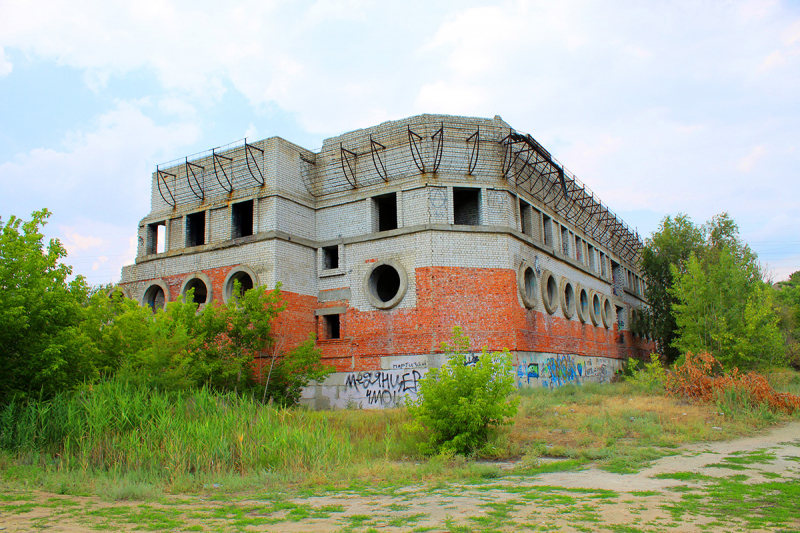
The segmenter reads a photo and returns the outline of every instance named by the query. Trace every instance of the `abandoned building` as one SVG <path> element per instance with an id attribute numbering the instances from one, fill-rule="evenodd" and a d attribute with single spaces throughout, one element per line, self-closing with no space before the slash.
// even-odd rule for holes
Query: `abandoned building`
<path id="1" fill-rule="evenodd" d="M 444 361 L 440 346 L 460 324 L 476 349 L 511 350 L 519 386 L 547 386 L 608 380 L 627 357 L 649 354 L 653 343 L 632 334 L 630 326 L 643 302 L 644 282 L 636 266 L 642 243 L 637 235 L 530 135 L 519 133 L 503 120 L 422 114 L 327 139 L 317 153 L 276 137 L 249 144 L 246 140 L 157 167 L 152 177 L 152 211 L 140 222 L 136 263 L 124 268 L 120 285 L 127 296 L 156 309 L 194 289 L 195 302 L 228 301 L 237 279 L 243 288 L 280 283 L 287 306 L 275 325 L 279 350 L 289 350 L 315 331 L 324 361 L 335 366 L 338 372 L 305 391 L 304 402 L 320 407 L 384 407 L 416 391 L 417 378 Z"/>

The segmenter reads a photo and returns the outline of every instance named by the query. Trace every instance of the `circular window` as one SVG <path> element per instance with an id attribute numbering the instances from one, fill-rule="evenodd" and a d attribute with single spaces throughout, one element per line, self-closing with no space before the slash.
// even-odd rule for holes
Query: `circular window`
<path id="1" fill-rule="evenodd" d="M 404 268 L 397 262 L 393 260 L 375 262 L 368 271 L 365 280 L 365 292 L 370 303 L 374 306 L 381 309 L 388 309 L 397 305 L 403 298 L 407 289 L 407 277 Z"/>
<path id="2" fill-rule="evenodd" d="M 603 306 L 602 319 L 603 323 L 606 328 L 611 328 L 613 323 L 612 308 L 611 301 L 606 297 L 603 302 Z"/>
<path id="3" fill-rule="evenodd" d="M 238 280 L 240 287 L 240 291 L 237 297 L 240 297 L 247 291 L 258 285 L 258 278 L 254 271 L 248 267 L 244 266 L 238 266 L 231 270 L 226 277 L 223 283 L 223 299 L 226 304 L 234 293 L 236 283 Z"/>
<path id="4" fill-rule="evenodd" d="M 553 274 L 549 271 L 544 271 L 542 275 L 542 298 L 547 312 L 551 315 L 555 313 L 558 308 L 558 288 Z"/>
<path id="5" fill-rule="evenodd" d="M 518 287 L 521 298 L 525 307 L 530 309 L 535 307 L 536 285 L 537 282 L 534 270 L 527 262 L 523 261 L 519 269 L 517 278 L 518 282 Z"/>
<path id="6" fill-rule="evenodd" d="M 118 285 L 116 285 L 109 290 L 107 294 L 108 297 L 115 300 L 118 299 L 130 299 L 130 294 L 126 288 Z"/>
<path id="7" fill-rule="evenodd" d="M 590 318 L 593 324 L 597 326 L 601 323 L 602 319 L 601 295 L 593 291 L 591 295 Z"/>
<path id="8" fill-rule="evenodd" d="M 196 304 L 205 304 L 213 301 L 213 292 L 211 280 L 206 274 L 199 272 L 186 278 L 183 283 L 180 293 L 182 298 L 186 301 L 186 295 L 189 290 L 194 289 L 192 302 Z"/>
<path id="9" fill-rule="evenodd" d="M 560 292 L 562 309 L 565 317 L 569 319 L 573 317 L 575 309 L 575 295 L 572 283 L 565 278 L 562 278 L 561 283 L 561 288 Z"/>
<path id="10" fill-rule="evenodd" d="M 162 280 L 157 280 L 150 283 L 143 293 L 140 301 L 140 305 L 150 307 L 153 312 L 164 308 L 166 303 L 170 298 L 169 290 L 167 284 Z"/>
<path id="11" fill-rule="evenodd" d="M 578 317 L 581 323 L 586 323 L 589 318 L 590 313 L 589 306 L 589 298 L 588 293 L 586 289 L 578 286 L 578 300 L 577 305 Z"/>

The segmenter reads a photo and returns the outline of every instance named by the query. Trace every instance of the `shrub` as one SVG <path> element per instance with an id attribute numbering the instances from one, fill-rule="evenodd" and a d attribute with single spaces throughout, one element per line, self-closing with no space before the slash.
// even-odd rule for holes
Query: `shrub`
<path id="1" fill-rule="evenodd" d="M 519 398 L 508 399 L 515 389 L 511 355 L 508 350 L 488 353 L 485 347 L 475 363 L 467 365 L 466 358 L 469 348 L 470 339 L 463 334 L 460 326 L 453 329 L 452 344 L 442 343 L 442 349 L 447 355 L 447 362 L 439 369 L 432 369 L 418 382 L 418 398 L 408 402 L 410 412 L 414 418 L 412 429 L 419 431 L 427 430 L 430 435 L 429 441 L 421 446 L 422 453 L 451 453 L 466 454 L 474 452 L 487 442 L 492 430 L 500 425 L 509 424 L 517 409 Z"/>
<path id="2" fill-rule="evenodd" d="M 766 405 L 773 411 L 781 410 L 791 414 L 800 407 L 800 396 L 787 393 L 779 393 L 774 390 L 763 375 L 753 372 L 742 374 L 735 368 L 727 374 L 722 374 L 722 368 L 718 361 L 709 353 L 693 354 L 688 352 L 683 363 L 675 366 L 674 371 L 667 376 L 666 384 L 668 392 L 672 394 L 687 397 L 704 402 L 723 401 L 730 403 L 731 398 L 735 398 L 737 403 L 747 402 L 757 405 Z"/>
<path id="3" fill-rule="evenodd" d="M 666 381 L 666 371 L 662 365 L 658 354 L 652 353 L 650 363 L 643 362 L 636 359 L 628 359 L 625 369 L 625 380 L 632 383 L 638 388 L 644 392 L 649 393 L 663 393 Z"/>

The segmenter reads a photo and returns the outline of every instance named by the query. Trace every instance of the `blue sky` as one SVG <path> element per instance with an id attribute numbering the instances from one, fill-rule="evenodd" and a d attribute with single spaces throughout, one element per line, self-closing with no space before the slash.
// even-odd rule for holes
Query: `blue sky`
<path id="1" fill-rule="evenodd" d="M 760 0 L 744 1 L 470 2 L 365 2 L 353 0 L 218 2 L 143 0 L 131 3 L 81 1 L 24 2 L 0 0 L 0 217 L 22 216 L 45 206 L 53 212 L 46 234 L 61 239 L 69 251 L 68 262 L 93 285 L 118 280 L 121 266 L 134 260 L 136 223 L 149 212 L 151 174 L 157 164 L 247 137 L 252 140 L 277 135 L 313 150 L 328 136 L 421 112 L 502 117 L 518 130 L 532 134 L 629 224 L 647 237 L 665 216 L 686 213 L 698 224 L 725 210 L 736 219 L 744 236 L 779 281 L 800 267 L 800 2 Z"/>

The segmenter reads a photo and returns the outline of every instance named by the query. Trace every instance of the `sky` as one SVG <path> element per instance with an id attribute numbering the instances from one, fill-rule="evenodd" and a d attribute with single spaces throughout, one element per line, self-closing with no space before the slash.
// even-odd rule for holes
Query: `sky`
<path id="1" fill-rule="evenodd" d="M 118 281 L 122 265 L 134 262 L 137 223 L 149 213 L 151 175 L 158 164 L 245 138 L 251 141 L 277 135 L 312 150 L 320 148 L 324 139 L 351 130 L 426 112 L 486 117 L 501 116 L 518 131 L 531 134 L 643 238 L 657 230 L 664 217 L 684 213 L 698 224 L 727 211 L 776 282 L 800 269 L 800 1 L 628 1 L 372 1 L 348 0 L 227 2 L 154 0 L 127 2 L 76 0 L 22 1 L 0 0 L 0 217 L 5 223 L 11 214 L 28 220 L 32 212 L 46 207 L 53 213 L 44 231 L 49 238 L 59 238 L 70 255 L 65 260 L 92 285 Z"/>

